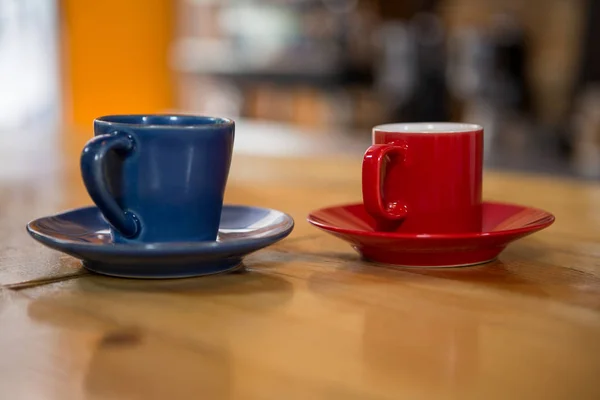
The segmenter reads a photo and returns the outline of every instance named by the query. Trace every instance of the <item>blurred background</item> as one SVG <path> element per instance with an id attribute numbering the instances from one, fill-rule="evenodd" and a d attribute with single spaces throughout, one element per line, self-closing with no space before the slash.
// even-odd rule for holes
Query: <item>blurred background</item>
<path id="1" fill-rule="evenodd" d="M 585 179 L 600 179 L 600 65 L 600 53 L 594 43 L 600 42 L 600 0 L 121 0 L 0 0 L 0 174 L 10 177 L 17 170 L 34 172 L 42 164 L 53 165 L 57 153 L 47 149 L 60 145 L 64 138 L 90 139 L 93 119 L 103 114 L 179 112 L 226 116 L 237 120 L 236 151 L 279 156 L 335 152 L 361 155 L 371 140 L 371 128 L 380 123 L 418 121 L 462 121 L 482 124 L 486 129 L 485 160 L 488 167 L 570 176 Z"/>

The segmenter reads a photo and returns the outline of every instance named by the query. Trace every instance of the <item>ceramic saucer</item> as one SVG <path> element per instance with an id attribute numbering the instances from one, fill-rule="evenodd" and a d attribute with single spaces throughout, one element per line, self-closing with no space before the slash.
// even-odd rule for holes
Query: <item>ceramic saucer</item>
<path id="1" fill-rule="evenodd" d="M 347 242 L 367 260 L 381 263 L 412 267 L 454 267 L 478 264 L 493 261 L 508 244 L 523 237 L 550 226 L 554 221 L 554 216 L 546 211 L 518 205 L 492 202 L 484 202 L 482 209 L 482 232 L 449 234 L 420 234 L 398 231 L 394 233 L 375 231 L 375 220 L 368 214 L 361 203 L 329 207 L 312 212 L 308 217 L 308 221 L 315 226 Z"/>
<path id="2" fill-rule="evenodd" d="M 237 269 L 240 265 L 243 257 L 262 248 L 273 244 L 289 235 L 294 226 L 294 221 L 289 215 L 275 210 L 248 206 L 224 205 L 222 212 L 219 232 L 217 241 L 171 243 L 127 244 L 113 242 L 107 223 L 98 209 L 94 206 L 76 209 L 34 220 L 27 225 L 27 231 L 34 239 L 51 248 L 65 253 L 82 260 L 84 267 L 94 272 L 114 276 L 136 278 L 166 278 L 189 277 L 220 273 Z"/>

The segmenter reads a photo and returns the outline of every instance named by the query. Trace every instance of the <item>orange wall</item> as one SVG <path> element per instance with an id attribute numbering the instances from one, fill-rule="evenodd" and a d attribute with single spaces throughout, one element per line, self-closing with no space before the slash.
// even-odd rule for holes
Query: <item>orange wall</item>
<path id="1" fill-rule="evenodd" d="M 63 60 L 62 69 L 65 124 L 91 128 L 93 119 L 101 115 L 115 113 L 151 113 L 162 112 L 174 106 L 174 86 L 169 65 L 168 55 L 174 31 L 175 0 L 61 0 L 62 38 Z"/>

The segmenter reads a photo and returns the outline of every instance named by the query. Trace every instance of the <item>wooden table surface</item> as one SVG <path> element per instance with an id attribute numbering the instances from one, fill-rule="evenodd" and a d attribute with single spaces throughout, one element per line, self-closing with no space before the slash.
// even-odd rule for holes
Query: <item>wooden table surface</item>
<path id="1" fill-rule="evenodd" d="M 180 280 L 146 281 L 111 278 L 82 271 L 78 261 L 42 246 L 28 237 L 24 226 L 30 219 L 91 203 L 79 179 L 78 145 L 59 147 L 55 164 L 39 162 L 39 173 L 20 179 L 0 180 L 0 397 L 4 399 L 494 399 L 600 399 L 600 185 L 545 177 L 485 171 L 484 198 L 536 206 L 556 214 L 555 225 L 509 246 L 493 264 L 457 269 L 401 269 L 377 267 L 361 261 L 349 245 L 312 227 L 305 220 L 309 210 L 338 203 L 360 201 L 360 158 L 336 156 L 329 159 L 263 158 L 235 154 L 225 202 L 271 207 L 290 213 L 297 223 L 294 232 L 281 243 L 248 256 L 244 273 Z"/>

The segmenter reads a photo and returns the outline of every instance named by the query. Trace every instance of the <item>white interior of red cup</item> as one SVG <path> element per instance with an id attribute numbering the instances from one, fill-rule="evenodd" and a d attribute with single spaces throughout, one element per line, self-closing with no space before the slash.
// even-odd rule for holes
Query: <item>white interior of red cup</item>
<path id="1" fill-rule="evenodd" d="M 387 132 L 428 133 L 453 133 L 470 132 L 482 130 L 482 126 L 476 124 L 466 123 L 433 122 L 432 122 L 425 122 L 421 123 L 395 123 L 379 125 L 374 127 L 373 131 Z"/>

